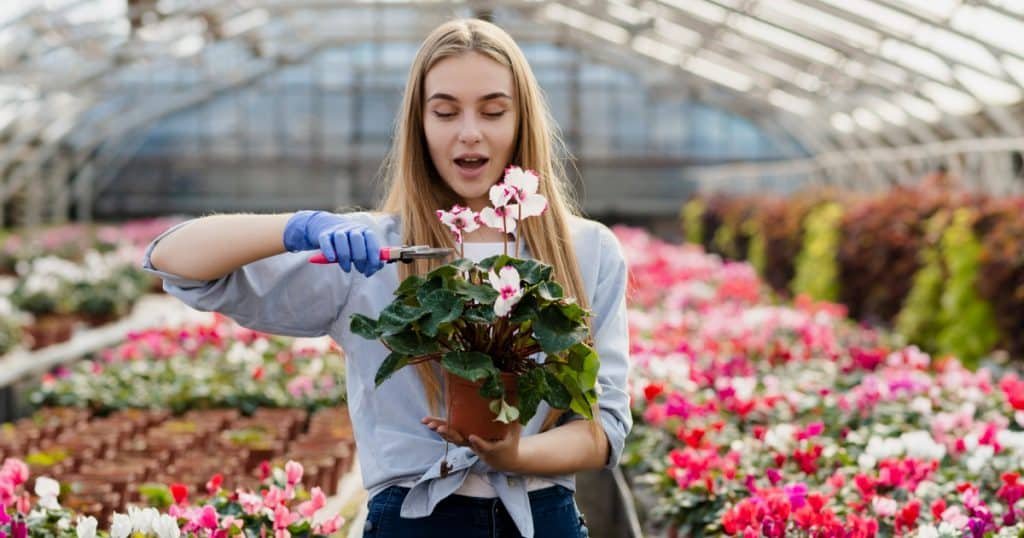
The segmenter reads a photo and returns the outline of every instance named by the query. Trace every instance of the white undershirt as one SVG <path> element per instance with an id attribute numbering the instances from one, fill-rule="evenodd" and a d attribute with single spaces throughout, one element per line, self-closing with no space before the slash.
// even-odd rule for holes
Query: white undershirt
<path id="1" fill-rule="evenodd" d="M 454 494 L 473 497 L 490 498 L 496 498 L 498 495 L 496 491 L 481 473 L 470 472 L 461 487 L 454 492 Z M 503 252 L 503 242 L 467 242 L 463 244 L 465 248 L 465 257 L 477 262 L 483 259 Z M 528 491 L 543 489 L 554 485 L 551 481 L 536 476 L 525 476 Z M 398 485 L 411 488 L 415 485 L 416 481 L 407 481 Z M 514 249 L 514 243 L 509 241 L 509 250 Z"/>

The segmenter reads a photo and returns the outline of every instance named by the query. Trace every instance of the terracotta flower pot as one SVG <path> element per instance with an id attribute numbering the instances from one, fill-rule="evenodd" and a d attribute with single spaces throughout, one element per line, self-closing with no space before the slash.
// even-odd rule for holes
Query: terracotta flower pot
<path id="1" fill-rule="evenodd" d="M 446 404 L 448 412 L 448 426 L 467 438 L 472 434 L 487 440 L 498 440 L 504 438 L 513 426 L 496 420 L 496 414 L 490 410 L 490 400 L 478 394 L 483 382 L 472 382 L 450 373 L 445 369 L 444 374 L 446 390 Z M 517 378 L 514 374 L 502 373 L 502 380 L 505 388 L 506 400 L 510 405 L 518 405 Z"/>

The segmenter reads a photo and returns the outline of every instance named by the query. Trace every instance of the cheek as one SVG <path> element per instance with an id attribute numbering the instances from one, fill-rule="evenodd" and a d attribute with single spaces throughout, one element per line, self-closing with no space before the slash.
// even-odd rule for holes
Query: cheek
<path id="1" fill-rule="evenodd" d="M 434 157 L 445 154 L 447 135 L 443 126 L 435 122 L 427 121 L 424 125 L 424 134 L 430 154 Z"/>

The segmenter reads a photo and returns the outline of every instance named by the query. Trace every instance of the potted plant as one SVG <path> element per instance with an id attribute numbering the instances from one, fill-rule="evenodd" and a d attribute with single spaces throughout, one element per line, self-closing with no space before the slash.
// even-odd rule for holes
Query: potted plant
<path id="1" fill-rule="evenodd" d="M 400 368 L 427 361 L 438 361 L 444 373 L 449 427 L 467 437 L 471 433 L 485 439 L 503 438 L 515 421 L 525 424 L 534 416 L 541 400 L 558 409 L 570 409 L 591 419 L 599 361 L 597 354 L 589 344 L 588 311 L 563 294 L 563 288 L 552 279 L 553 267 L 537 261 L 507 255 L 507 240 L 504 253 L 475 262 L 465 258 L 461 235 L 485 224 L 511 233 L 519 220 L 543 213 L 547 202 L 537 193 L 538 179 L 534 173 L 510 166 L 502 182 L 492 187 L 489 195 L 493 205 L 476 214 L 470 209 L 456 206 L 450 211 L 438 211 L 439 218 L 452 229 L 461 257 L 422 276 L 414 275 L 404 280 L 395 291 L 395 300 L 374 319 L 358 314 L 351 316 L 351 330 L 364 338 L 380 340 L 391 352 L 378 369 L 375 381 L 378 386 Z M 519 240 L 515 241 L 515 253 L 519 252 Z"/>
<path id="2" fill-rule="evenodd" d="M 42 257 L 19 265 L 18 271 L 22 278 L 18 283 L 12 293 L 11 300 L 15 307 L 32 315 L 34 322 L 25 326 L 23 331 L 32 337 L 32 350 L 70 339 L 75 319 L 70 313 L 73 308 L 69 291 L 74 282 L 80 280 L 80 272 L 77 266 L 71 262 L 53 257 Z"/>

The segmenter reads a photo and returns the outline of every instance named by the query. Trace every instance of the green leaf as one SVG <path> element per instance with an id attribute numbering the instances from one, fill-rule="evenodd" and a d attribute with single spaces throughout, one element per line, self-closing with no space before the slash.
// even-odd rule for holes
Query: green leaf
<path id="1" fill-rule="evenodd" d="M 505 392 L 504 382 L 503 384 L 502 380 L 500 373 L 496 375 L 489 375 L 486 379 L 480 390 L 481 397 L 489 398 L 504 398 Z"/>
<path id="2" fill-rule="evenodd" d="M 469 322 L 489 324 L 495 322 L 497 318 L 492 306 L 486 305 L 482 305 L 469 308 L 468 307 L 462 315 L 463 319 Z"/>
<path id="3" fill-rule="evenodd" d="M 375 385 L 378 386 L 392 375 L 398 370 L 408 365 L 409 357 L 400 353 L 392 352 L 386 358 L 379 367 L 375 377 Z"/>
<path id="4" fill-rule="evenodd" d="M 521 279 L 525 281 L 530 285 L 537 284 L 541 282 L 550 280 L 553 270 L 551 266 L 535 260 L 527 260 L 511 259 L 508 263 L 517 269 Z"/>
<path id="5" fill-rule="evenodd" d="M 559 379 L 550 371 L 546 368 L 536 368 L 535 370 L 541 371 L 545 379 L 547 391 L 544 399 L 548 402 L 551 407 L 561 409 L 567 409 L 570 407 L 572 396 Z"/>
<path id="6" fill-rule="evenodd" d="M 533 295 L 524 295 L 522 299 L 514 306 L 509 318 L 510 323 L 522 323 L 527 321 L 536 320 L 538 316 L 538 303 L 537 298 Z"/>
<path id="7" fill-rule="evenodd" d="M 536 339 L 546 353 L 555 354 L 585 339 L 587 332 L 586 326 L 573 321 L 566 317 L 558 306 L 550 306 L 541 310 L 534 324 L 534 334 Z"/>
<path id="8" fill-rule="evenodd" d="M 421 335 L 411 330 L 396 334 L 384 336 L 382 340 L 392 351 L 415 357 L 438 352 L 440 348 L 438 344 L 435 340 L 429 338 L 425 338 Z"/>
<path id="9" fill-rule="evenodd" d="M 396 334 L 405 330 L 414 322 L 428 313 L 428 311 L 419 307 L 411 306 L 398 302 L 393 302 L 382 311 L 378 323 L 378 333 L 383 336 Z"/>
<path id="10" fill-rule="evenodd" d="M 399 286 L 393 294 L 397 296 L 413 296 L 417 291 L 427 280 L 417 275 L 411 275 L 404 280 Z"/>
<path id="11" fill-rule="evenodd" d="M 569 302 L 558 307 L 565 317 L 575 322 L 582 320 L 587 315 L 587 311 L 574 302 Z"/>
<path id="12" fill-rule="evenodd" d="M 354 314 L 351 316 L 350 329 L 353 333 L 370 340 L 376 340 L 380 335 L 378 331 L 378 321 L 361 314 Z"/>
<path id="13" fill-rule="evenodd" d="M 503 254 L 501 254 L 485 258 L 477 264 L 485 273 L 493 269 L 497 272 L 502 267 L 508 263 L 512 258 Z"/>
<path id="14" fill-rule="evenodd" d="M 431 271 L 425 276 L 428 281 L 438 277 L 446 281 L 452 278 L 458 273 L 458 269 L 454 265 L 448 264 L 439 267 Z"/>
<path id="15" fill-rule="evenodd" d="M 462 272 L 467 272 L 471 270 L 475 267 L 475 263 L 471 259 L 465 258 L 461 258 L 454 261 L 449 264 L 454 267 L 458 270 Z"/>
<path id="16" fill-rule="evenodd" d="M 455 280 L 454 292 L 464 297 L 474 300 L 478 303 L 483 304 L 492 305 L 498 296 L 498 292 L 489 285 L 475 285 L 469 282 L 462 280 Z"/>
<path id="17" fill-rule="evenodd" d="M 439 276 L 427 279 L 420 287 L 416 293 L 417 300 L 422 304 L 425 298 L 438 289 L 444 289 L 445 287 L 446 280 Z"/>
<path id="18" fill-rule="evenodd" d="M 430 311 L 429 315 L 421 323 L 421 328 L 424 334 L 431 337 L 436 336 L 438 328 L 441 324 L 451 322 L 459 318 L 463 311 L 464 305 L 460 297 L 448 290 L 440 289 L 432 292 L 424 298 L 422 306 Z"/>
<path id="19" fill-rule="evenodd" d="M 539 283 L 537 290 L 541 298 L 547 301 L 554 301 L 563 297 L 563 288 L 557 282 L 551 281 L 547 281 Z"/>
<path id="20" fill-rule="evenodd" d="M 471 381 L 477 381 L 490 376 L 498 377 L 500 380 L 500 375 L 490 356 L 481 352 L 465 351 L 453 351 L 445 354 L 442 360 L 442 366 L 451 373 L 458 376 Z"/>
<path id="21" fill-rule="evenodd" d="M 571 347 L 569 354 L 569 364 L 571 368 L 579 373 L 579 383 L 582 388 L 587 389 L 593 389 L 596 383 L 600 365 L 600 361 L 597 352 L 585 344 L 580 343 Z"/>
<path id="22" fill-rule="evenodd" d="M 535 414 L 538 406 L 548 392 L 546 379 L 544 375 L 544 368 L 533 368 L 524 374 L 520 375 L 517 382 L 519 400 L 518 405 L 520 412 L 524 422 L 528 422 Z"/>

